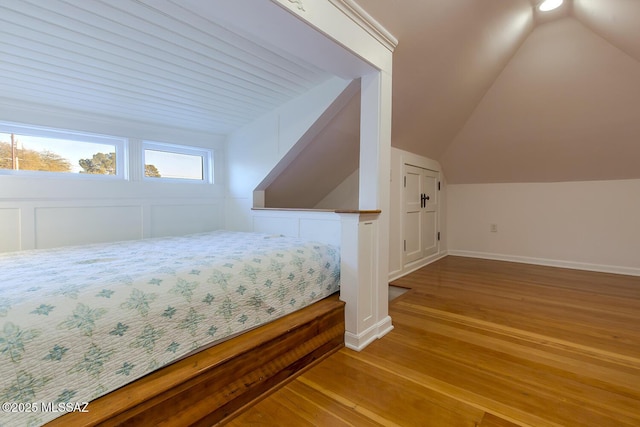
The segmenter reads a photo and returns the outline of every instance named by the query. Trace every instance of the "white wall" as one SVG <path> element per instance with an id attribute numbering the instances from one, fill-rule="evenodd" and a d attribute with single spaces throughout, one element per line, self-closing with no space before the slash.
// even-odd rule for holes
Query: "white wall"
<path id="1" fill-rule="evenodd" d="M 191 233 L 216 229 L 224 227 L 225 146 L 223 137 L 180 129 L 162 128 L 141 123 L 131 123 L 69 111 L 49 110 L 40 106 L 21 105 L 3 112 L 0 120 L 130 138 L 130 166 L 141 168 L 136 162 L 141 160 L 136 151 L 142 139 L 196 146 L 214 149 L 215 184 L 146 182 L 134 176 L 131 180 L 91 179 L 73 179 L 78 177 L 48 177 L 0 176 L 0 251 L 40 248 Z"/>
<path id="2" fill-rule="evenodd" d="M 448 186 L 448 196 L 447 234 L 450 254 L 483 257 L 595 270 L 640 275 L 640 184 L 640 180 L 621 180 L 617 181 L 603 181 L 546 183 L 481 184 L 457 184 Z M 497 224 L 498 232 L 490 232 L 490 224 Z"/>
<path id="3" fill-rule="evenodd" d="M 358 210 L 359 192 L 359 170 L 357 169 L 318 203 L 314 208 L 319 209 L 346 210 Z"/>
<path id="4" fill-rule="evenodd" d="M 253 205 L 253 191 L 264 178 L 341 92 L 342 92 L 351 81 L 335 78 L 314 89 L 234 133 L 229 136 L 227 142 L 228 188 L 226 208 L 226 228 L 233 230 L 252 230 L 251 209 Z"/>

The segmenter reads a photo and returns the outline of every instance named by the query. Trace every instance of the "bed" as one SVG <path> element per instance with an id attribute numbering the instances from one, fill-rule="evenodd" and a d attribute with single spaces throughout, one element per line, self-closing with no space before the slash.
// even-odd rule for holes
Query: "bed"
<path id="1" fill-rule="evenodd" d="M 335 246 L 272 234 L 217 231 L 192 235 L 0 254 L 0 323 L 0 400 L 13 406 L 4 406 L 0 426 L 39 425 L 55 419 L 65 425 L 110 422 L 138 423 L 167 403 L 180 401 L 189 407 L 229 386 L 229 379 L 256 376 L 255 383 L 271 386 L 343 341 L 344 319 L 337 297 L 328 297 L 338 292 L 340 277 L 340 252 Z M 233 404 L 234 390 L 228 389 L 218 404 L 210 402 L 191 423 L 213 424 L 259 395 L 258 388 Z M 301 352 L 291 350 L 286 341 L 297 341 L 313 346 Z M 244 341 L 227 341 L 244 332 L 247 337 Z M 243 390 L 253 389 L 249 380 L 244 380 Z M 232 361 L 239 349 L 245 359 Z M 180 413 L 177 406 L 170 410 L 175 417 Z M 303 307 L 313 307 L 308 318 Z M 212 416 L 217 405 L 223 409 Z M 331 329 L 331 337 L 322 334 Z M 259 338 L 268 337 L 268 345 Z"/>

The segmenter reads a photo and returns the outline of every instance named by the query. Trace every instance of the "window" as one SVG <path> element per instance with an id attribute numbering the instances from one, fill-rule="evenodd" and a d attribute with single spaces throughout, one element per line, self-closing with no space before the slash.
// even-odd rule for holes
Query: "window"
<path id="1" fill-rule="evenodd" d="M 149 181 L 203 183 L 213 183 L 213 151 L 209 149 L 156 142 L 135 140 L 131 144 L 124 138 L 28 125 L 4 122 L 0 122 L 0 174 L 27 176 L 60 176 L 102 179 L 128 179 L 131 175 Z M 129 165 L 129 150 L 136 150 L 130 155 L 136 159 L 142 156 L 142 163 Z"/>
<path id="2" fill-rule="evenodd" d="M 125 139 L 56 129 L 5 123 L 0 123 L 0 173 L 9 174 L 32 174 L 51 173 L 86 177 L 105 176 L 125 178 Z"/>
<path id="3" fill-rule="evenodd" d="M 144 178 L 150 180 L 162 179 L 163 180 L 172 180 L 186 182 L 198 182 L 213 183 L 212 153 L 211 150 L 184 146 L 145 141 L 143 145 Z"/>

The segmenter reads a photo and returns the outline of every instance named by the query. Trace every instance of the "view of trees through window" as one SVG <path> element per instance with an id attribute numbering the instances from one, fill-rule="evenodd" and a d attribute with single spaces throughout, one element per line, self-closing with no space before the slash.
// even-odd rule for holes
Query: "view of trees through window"
<path id="1" fill-rule="evenodd" d="M 145 177 L 158 177 L 179 179 L 200 180 L 204 180 L 203 169 L 203 159 L 202 155 L 180 153 L 176 152 L 148 149 L 144 149 L 145 169 Z M 161 176 L 159 169 L 164 172 Z"/>
<path id="2" fill-rule="evenodd" d="M 98 174 L 103 175 L 116 175 L 115 145 L 86 142 L 5 133 L 0 133 L 0 169 L 74 173 Z"/>
<path id="3" fill-rule="evenodd" d="M 34 135 L 13 133 L 9 130 L 0 131 L 0 170 L 56 172 L 60 173 L 117 176 L 123 168 L 118 168 L 117 161 L 122 159 L 121 154 L 116 155 L 117 151 L 126 147 L 121 140 L 113 139 L 113 144 L 107 137 L 69 133 L 67 139 L 56 130 L 41 130 L 35 127 Z M 150 142 L 144 141 L 142 152 L 144 163 L 144 176 L 148 178 L 166 178 L 210 182 L 210 155 L 207 150 L 186 146 Z"/>

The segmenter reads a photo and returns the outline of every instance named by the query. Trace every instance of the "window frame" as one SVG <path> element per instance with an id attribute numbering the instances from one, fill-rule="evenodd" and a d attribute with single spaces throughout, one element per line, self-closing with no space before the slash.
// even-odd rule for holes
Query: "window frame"
<path id="1" fill-rule="evenodd" d="M 0 121 L 0 132 L 28 136 L 56 139 L 88 143 L 93 143 L 114 146 L 116 158 L 116 173 L 112 175 L 65 172 L 42 171 L 26 170 L 0 169 L 0 175 L 8 175 L 29 177 L 52 178 L 61 178 L 87 180 L 103 179 L 110 180 L 129 180 L 128 155 L 128 142 L 127 138 L 65 129 L 23 124 Z"/>
<path id="2" fill-rule="evenodd" d="M 191 184 L 214 184 L 214 175 L 213 150 L 207 148 L 154 141 L 147 140 L 143 140 L 141 146 L 141 157 L 142 179 L 145 182 L 165 182 Z M 164 152 L 201 157 L 202 161 L 202 179 L 179 178 L 165 177 L 147 177 L 145 174 L 145 150 Z"/>

